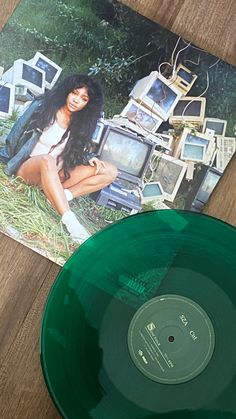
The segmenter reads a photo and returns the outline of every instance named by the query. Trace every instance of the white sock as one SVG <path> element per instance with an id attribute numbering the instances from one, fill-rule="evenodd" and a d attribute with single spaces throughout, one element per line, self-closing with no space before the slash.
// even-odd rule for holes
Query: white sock
<path id="1" fill-rule="evenodd" d="M 88 232 L 86 230 L 79 222 L 75 214 L 71 210 L 67 210 L 63 215 L 61 219 L 63 223 L 65 225 L 73 240 L 81 244 L 84 241 L 90 236 Z"/>
<path id="2" fill-rule="evenodd" d="M 64 192 L 66 196 L 68 202 L 72 200 L 73 200 L 74 197 L 73 196 L 72 192 L 68 189 L 64 189 Z"/>

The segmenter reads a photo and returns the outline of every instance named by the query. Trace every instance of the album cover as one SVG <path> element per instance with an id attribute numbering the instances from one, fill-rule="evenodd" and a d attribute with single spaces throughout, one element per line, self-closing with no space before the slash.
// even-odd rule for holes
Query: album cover
<path id="1" fill-rule="evenodd" d="M 66 2 L 42 0 L 35 2 L 22 0 L 0 34 L 0 231 L 62 266 L 86 238 L 116 221 L 140 212 L 175 208 L 201 212 L 235 152 L 236 112 L 235 108 L 236 72 L 234 67 L 140 15 L 116 1 L 70 0 Z"/>

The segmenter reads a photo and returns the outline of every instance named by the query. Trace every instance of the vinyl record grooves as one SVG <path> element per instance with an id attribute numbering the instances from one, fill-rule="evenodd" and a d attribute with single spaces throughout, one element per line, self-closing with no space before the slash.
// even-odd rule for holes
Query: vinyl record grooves
<path id="1" fill-rule="evenodd" d="M 51 291 L 45 308 L 41 336 L 41 360 L 46 383 L 53 400 L 62 416 L 69 419 L 140 419 L 213 418 L 230 419 L 236 417 L 236 265 L 235 261 L 236 231 L 234 227 L 208 216 L 185 211 L 163 210 L 144 213 L 129 217 L 105 229 L 86 241 L 64 266 Z"/>

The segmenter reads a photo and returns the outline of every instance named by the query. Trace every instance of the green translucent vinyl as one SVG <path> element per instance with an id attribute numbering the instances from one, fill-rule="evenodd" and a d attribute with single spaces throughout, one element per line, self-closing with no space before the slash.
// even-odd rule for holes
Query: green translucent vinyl
<path id="1" fill-rule="evenodd" d="M 72 419 L 172 419 L 236 418 L 236 412 L 236 309 L 236 265 L 235 261 L 236 231 L 234 227 L 208 216 L 186 211 L 162 210 L 143 213 L 121 220 L 93 236 L 83 244 L 65 264 L 50 292 L 44 311 L 41 335 L 41 361 L 46 384 L 54 402 L 63 418 Z M 128 351 L 127 336 L 130 323 L 136 311 L 150 299 L 163 294 L 178 294 L 193 300 L 205 310 L 213 325 L 215 337 L 214 353 L 206 368 L 195 378 L 185 383 L 173 386 L 154 382 L 142 374 L 134 365 Z"/>

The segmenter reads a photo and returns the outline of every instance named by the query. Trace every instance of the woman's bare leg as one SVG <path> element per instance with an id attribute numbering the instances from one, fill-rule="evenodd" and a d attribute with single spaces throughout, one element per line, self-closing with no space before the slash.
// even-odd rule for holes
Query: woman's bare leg
<path id="1" fill-rule="evenodd" d="M 92 166 L 87 166 L 81 165 L 77 167 L 70 171 L 70 178 L 64 182 L 62 172 L 61 175 L 61 181 L 64 189 L 69 189 L 73 196 L 74 197 L 78 197 L 82 195 L 91 193 L 101 189 L 113 182 L 117 176 L 117 170 L 110 162 L 105 162 L 105 166 L 100 169 L 98 174 L 95 174 L 96 168 Z"/>
<path id="2" fill-rule="evenodd" d="M 33 185 L 37 185 L 42 187 L 45 194 L 50 201 L 61 216 L 67 211 L 71 209 L 70 208 L 64 192 L 64 189 L 61 183 L 58 173 L 55 160 L 54 158 L 48 155 L 42 155 L 38 156 L 32 157 L 25 161 L 20 167 L 16 175 L 19 176 L 27 183 Z"/>
<path id="3" fill-rule="evenodd" d="M 62 185 L 58 174 L 55 160 L 50 156 L 45 155 L 41 156 L 36 156 L 29 159 L 23 163 L 17 173 L 24 181 L 32 185 L 37 185 L 42 187 L 45 194 L 62 217 L 61 220 L 66 227 L 71 236 L 77 243 L 81 243 L 89 237 L 89 233 L 87 231 L 79 222 L 75 214 L 71 211 Z"/>

